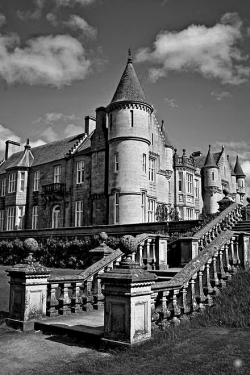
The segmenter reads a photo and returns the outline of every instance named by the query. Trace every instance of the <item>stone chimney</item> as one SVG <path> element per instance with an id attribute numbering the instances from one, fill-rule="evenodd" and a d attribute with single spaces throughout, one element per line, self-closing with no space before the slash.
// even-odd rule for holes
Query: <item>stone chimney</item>
<path id="1" fill-rule="evenodd" d="M 8 159 L 13 153 L 18 152 L 17 147 L 20 147 L 20 143 L 10 140 L 8 140 L 4 143 L 6 144 L 5 151 L 5 160 L 9 160 Z"/>

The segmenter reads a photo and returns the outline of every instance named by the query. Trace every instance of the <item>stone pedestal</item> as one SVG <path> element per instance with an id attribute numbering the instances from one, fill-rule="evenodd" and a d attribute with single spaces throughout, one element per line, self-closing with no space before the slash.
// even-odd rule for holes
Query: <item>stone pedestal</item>
<path id="1" fill-rule="evenodd" d="M 156 265 L 157 269 L 162 270 L 168 269 L 169 265 L 168 267 L 167 248 L 167 246 L 168 236 L 159 236 L 157 239 L 156 258 Z"/>
<path id="2" fill-rule="evenodd" d="M 196 239 L 192 237 L 183 237 L 180 239 L 181 257 L 181 265 L 185 265 L 198 255 L 198 239 Z"/>
<path id="3" fill-rule="evenodd" d="M 108 238 L 108 236 L 105 232 L 101 232 L 99 235 L 99 239 L 100 243 L 97 247 L 89 251 L 89 255 L 90 253 L 94 262 L 94 263 L 108 256 L 114 252 L 115 251 L 108 246 L 107 246 L 106 242 Z"/>
<path id="4" fill-rule="evenodd" d="M 129 258 L 121 262 L 120 266 L 101 275 L 100 278 L 104 287 L 105 305 L 104 320 L 104 343 L 116 345 L 121 344 L 129 346 L 143 342 L 151 337 L 151 286 L 154 282 L 156 278 L 155 274 L 151 274 L 144 270 L 136 263 Z"/>
<path id="5" fill-rule="evenodd" d="M 245 269 L 249 269 L 250 267 L 250 236 L 246 234 L 242 234 L 241 239 L 240 248 L 242 245 L 243 259 L 243 266 Z"/>
<path id="6" fill-rule="evenodd" d="M 6 319 L 6 324 L 16 329 L 20 329 L 24 331 L 34 329 L 34 321 L 40 319 L 46 315 L 47 284 L 47 280 L 49 276 L 49 270 L 38 263 L 33 262 L 31 253 L 30 256 L 26 259 L 26 263 L 17 265 L 6 271 L 10 277 L 10 290 L 9 313 L 9 318 Z"/>

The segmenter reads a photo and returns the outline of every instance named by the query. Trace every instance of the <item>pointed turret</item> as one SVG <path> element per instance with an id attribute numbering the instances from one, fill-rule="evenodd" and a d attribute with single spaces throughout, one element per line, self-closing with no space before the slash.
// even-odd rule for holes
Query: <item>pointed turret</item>
<path id="1" fill-rule="evenodd" d="M 245 175 L 239 162 L 238 155 L 236 158 L 235 168 L 234 166 L 234 172 L 237 178 L 242 177 L 246 177 L 246 175 Z"/>
<path id="2" fill-rule="evenodd" d="M 213 155 L 211 152 L 211 145 L 209 145 L 209 148 L 207 156 L 205 161 L 203 169 L 204 168 L 212 167 L 214 168 L 218 168 L 218 167 L 215 162 Z"/>
<path id="3" fill-rule="evenodd" d="M 146 97 L 140 83 L 136 73 L 133 66 L 131 55 L 131 51 L 129 48 L 128 59 L 127 64 L 121 78 L 115 93 L 112 99 L 111 104 L 116 102 L 125 101 L 129 101 L 147 103 Z"/>

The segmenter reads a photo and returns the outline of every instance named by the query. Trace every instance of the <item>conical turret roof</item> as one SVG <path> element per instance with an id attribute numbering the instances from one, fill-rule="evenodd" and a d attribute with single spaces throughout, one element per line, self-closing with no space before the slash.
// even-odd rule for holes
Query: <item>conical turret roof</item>
<path id="1" fill-rule="evenodd" d="M 246 177 L 246 175 L 245 175 L 239 162 L 238 155 L 236 158 L 235 168 L 234 166 L 234 172 L 237 178 L 238 177 Z"/>
<path id="2" fill-rule="evenodd" d="M 111 102 L 112 103 L 120 101 L 133 101 L 147 103 L 146 97 L 140 83 L 132 63 L 131 55 L 131 51 L 129 49 L 129 54 L 128 61 L 120 81 Z"/>
<path id="3" fill-rule="evenodd" d="M 218 168 L 218 167 L 215 162 L 213 155 L 211 152 L 211 145 L 209 145 L 209 148 L 207 156 L 204 164 L 204 168 L 210 167 L 217 168 Z"/>

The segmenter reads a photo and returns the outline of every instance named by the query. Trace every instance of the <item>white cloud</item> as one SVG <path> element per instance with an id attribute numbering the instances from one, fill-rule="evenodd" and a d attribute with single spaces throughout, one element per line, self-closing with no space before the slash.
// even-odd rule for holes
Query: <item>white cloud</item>
<path id="1" fill-rule="evenodd" d="M 56 15 L 53 13 L 51 12 L 47 14 L 46 17 L 47 21 L 51 23 L 52 25 L 56 27 L 58 25 L 58 21 Z"/>
<path id="2" fill-rule="evenodd" d="M 0 124 L 0 151 L 1 153 L 5 151 L 5 144 L 6 140 L 10 140 L 21 143 L 21 138 L 15 134 L 14 133 L 12 130 L 7 128 Z"/>
<path id="3" fill-rule="evenodd" d="M 0 77 L 5 80 L 10 84 L 15 83 L 25 83 L 31 85 L 39 84 L 60 87 L 71 84 L 74 80 L 83 80 L 91 70 L 91 61 L 86 57 L 86 53 L 81 43 L 74 38 L 68 35 L 44 36 L 28 40 L 23 48 L 20 47 L 20 41 L 16 33 L 9 36 L 0 35 Z"/>
<path id="4" fill-rule="evenodd" d="M 95 2 L 97 0 L 54 0 L 54 1 L 58 7 L 63 7 L 67 6 L 72 7 L 76 5 L 82 6 L 86 6 L 91 4 Z"/>
<path id="5" fill-rule="evenodd" d="M 149 47 L 140 49 L 136 55 L 136 62 L 149 62 L 153 64 L 149 71 L 150 78 L 153 82 L 157 81 L 160 77 L 166 77 L 169 71 L 188 72 L 186 71 L 197 72 L 206 78 L 212 78 L 220 80 L 222 83 L 235 85 L 243 83 L 248 81 L 250 74 L 250 67 L 245 65 L 248 56 L 244 56 L 237 43 L 243 39 L 242 22 L 236 13 L 226 13 L 217 24 L 211 27 L 207 27 L 204 25 L 191 25 L 186 29 L 179 32 L 173 31 L 162 31 L 157 36 L 152 51 Z"/>
<path id="6" fill-rule="evenodd" d="M 4 14 L 0 13 L 0 27 L 2 27 L 6 22 L 6 18 Z"/>
<path id="7" fill-rule="evenodd" d="M 97 30 L 91 26 L 82 18 L 76 15 L 71 15 L 71 16 L 68 21 L 62 23 L 65 25 L 69 27 L 74 30 L 80 30 L 84 36 L 85 36 L 89 37 L 93 39 L 96 38 L 97 32 Z"/>
<path id="8" fill-rule="evenodd" d="M 63 113 L 52 112 L 48 112 L 43 116 L 38 118 L 32 122 L 34 124 L 39 123 L 43 123 L 49 125 L 53 124 L 54 122 L 63 121 L 76 120 L 80 119 L 74 114 L 67 115 Z"/>
<path id="9" fill-rule="evenodd" d="M 214 100 L 220 101 L 225 98 L 227 98 L 231 97 L 231 94 L 230 93 L 226 91 L 221 91 L 223 92 L 211 92 L 211 96 L 212 96 L 216 99 Z"/>
<path id="10" fill-rule="evenodd" d="M 173 109 L 180 107 L 176 104 L 176 100 L 175 99 L 171 99 L 165 98 L 165 100 L 169 107 L 171 107 Z"/>
<path id="11" fill-rule="evenodd" d="M 24 11 L 18 10 L 17 13 L 17 17 L 22 20 L 25 20 L 29 18 L 35 20 L 39 19 L 42 15 L 45 3 L 46 0 L 33 0 L 34 5 L 35 9 L 32 11 Z"/>
<path id="12" fill-rule="evenodd" d="M 40 146 L 46 144 L 46 142 L 44 140 L 40 139 L 39 139 L 35 141 L 30 141 L 30 144 L 32 148 Z"/>
<path id="13" fill-rule="evenodd" d="M 73 136 L 84 132 L 84 128 L 83 125 L 77 126 L 73 124 L 69 124 L 69 126 L 68 124 L 64 130 L 64 133 L 65 137 Z"/>
<path id="14" fill-rule="evenodd" d="M 57 132 L 51 127 L 49 127 L 47 128 L 40 133 L 40 136 L 44 138 L 46 142 L 52 142 L 57 140 L 61 137 L 59 137 Z"/>

